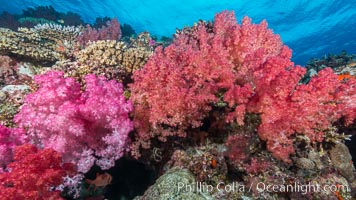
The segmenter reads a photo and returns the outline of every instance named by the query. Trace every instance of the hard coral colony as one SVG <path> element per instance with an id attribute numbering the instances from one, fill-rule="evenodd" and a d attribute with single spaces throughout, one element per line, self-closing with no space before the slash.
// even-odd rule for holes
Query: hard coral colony
<path id="1" fill-rule="evenodd" d="M 356 115 L 356 78 L 337 75 L 329 68 L 321 70 L 306 83 L 301 84 L 306 69 L 291 62 L 292 50 L 282 43 L 280 37 L 267 28 L 267 22 L 253 24 L 247 16 L 238 24 L 233 12 L 224 11 L 216 15 L 213 22 L 200 22 L 192 27 L 187 27 L 177 32 L 172 43 L 166 47 L 158 46 L 153 53 L 154 40 L 150 38 L 146 42 L 118 41 L 121 37 L 120 25 L 116 19 L 109 21 L 100 30 L 89 26 L 85 28 L 44 25 L 16 32 L 8 29 L 0 29 L 0 53 L 8 55 L 15 55 L 18 60 L 23 57 L 53 65 L 63 71 L 47 70 L 35 70 L 37 74 L 29 84 L 33 87 L 13 120 L 15 128 L 0 126 L 0 199 L 22 198 L 39 199 L 59 198 L 75 193 L 74 197 L 79 198 L 81 192 L 64 189 L 62 178 L 68 180 L 72 177 L 85 174 L 97 166 L 102 170 L 110 170 L 121 157 L 131 157 L 149 165 L 156 162 L 159 172 L 167 172 L 166 166 L 186 168 L 199 179 L 212 183 L 235 181 L 227 173 L 248 174 L 243 181 L 250 182 L 256 181 L 266 171 L 279 169 L 280 177 L 266 176 L 265 181 L 289 178 L 300 179 L 300 175 L 295 175 L 284 167 L 294 165 L 301 170 L 309 171 L 333 168 L 352 183 L 353 164 L 335 160 L 341 156 L 332 154 L 328 165 L 321 160 L 329 155 L 321 154 L 323 150 L 334 152 L 342 137 L 328 134 L 328 130 L 341 122 L 354 127 Z M 96 187 L 105 187 L 116 180 L 106 171 L 93 180 L 83 178 L 75 188 L 82 191 L 81 184 L 87 183 Z M 158 160 L 140 156 L 159 148 L 167 150 Z M 0 83 L 9 81 L 2 74 L 18 70 L 7 64 L 1 66 Z M 40 177 L 34 188 L 28 175 Z M 236 198 L 225 194 L 210 193 L 217 199 L 217 195 L 227 195 L 219 198 Z M 192 144 L 197 135 L 203 135 L 197 144 Z M 339 167 L 340 163 L 348 167 L 347 173 Z M 341 157 L 349 157 L 346 149 Z M 46 29 L 53 30 L 48 35 Z M 9 59 L 2 55 L 0 59 Z M 249 195 L 256 197 L 253 191 Z"/>

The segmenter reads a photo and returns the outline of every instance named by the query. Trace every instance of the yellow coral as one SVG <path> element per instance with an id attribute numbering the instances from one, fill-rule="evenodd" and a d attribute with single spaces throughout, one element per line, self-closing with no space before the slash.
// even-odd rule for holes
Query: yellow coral
<path id="1" fill-rule="evenodd" d="M 36 61 L 55 61 L 65 59 L 73 54 L 76 47 L 76 38 L 80 33 L 80 28 L 70 27 L 64 27 L 59 25 L 47 24 L 39 25 L 33 28 L 19 28 L 17 32 L 9 30 L 11 29 L 0 28 L 0 52 L 4 54 L 13 54 L 21 56 L 30 58 Z"/>
<path id="2" fill-rule="evenodd" d="M 81 76 L 85 75 L 89 73 L 93 73 L 99 75 L 104 75 L 110 79 L 115 79 L 121 81 L 129 76 L 133 71 L 141 68 L 145 64 L 149 57 L 153 52 L 150 48 L 140 47 L 128 47 L 124 42 L 112 40 L 102 40 L 100 41 L 92 42 L 84 49 L 79 52 L 76 57 L 78 62 L 78 69 L 77 67 L 78 72 Z"/>

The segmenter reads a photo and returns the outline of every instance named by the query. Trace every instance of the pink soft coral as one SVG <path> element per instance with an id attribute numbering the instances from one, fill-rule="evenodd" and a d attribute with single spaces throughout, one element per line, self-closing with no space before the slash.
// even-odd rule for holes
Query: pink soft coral
<path id="1" fill-rule="evenodd" d="M 350 123 L 355 117 L 354 112 L 343 113 L 344 108 L 355 109 L 355 105 L 348 99 L 348 95 L 354 94 L 351 84 L 337 82 L 337 77 L 330 75 L 330 72 L 323 72 L 306 86 L 298 86 L 299 81 L 305 72 L 305 69 L 291 62 L 291 50 L 282 43 L 279 36 L 274 34 L 268 27 L 265 21 L 258 25 L 252 24 L 250 19 L 245 17 L 240 25 L 236 23 L 234 13 L 225 11 L 215 16 L 213 25 L 201 23 L 177 35 L 173 43 L 164 49 L 158 48 L 142 70 L 137 70 L 134 74 L 134 84 L 131 85 L 132 99 L 135 105 L 134 120 L 137 130 L 136 141 L 132 147 L 134 155 L 139 156 L 138 147 L 150 148 L 150 139 L 156 137 L 164 142 L 168 136 L 186 136 L 187 131 L 191 128 L 196 128 L 202 125 L 202 120 L 208 116 L 214 105 L 222 101 L 227 103 L 226 121 L 230 122 L 235 121 L 240 125 L 244 125 L 244 117 L 247 112 L 260 114 L 262 121 L 258 129 L 258 133 L 261 139 L 267 142 L 267 147 L 276 158 L 289 162 L 289 155 L 294 152 L 292 135 L 298 133 L 308 135 L 312 141 L 321 141 L 320 129 L 325 128 L 344 115 Z M 305 95 L 309 101 L 297 101 Z M 328 87 L 318 89 L 320 84 Z"/>
<path id="2" fill-rule="evenodd" d="M 233 110 L 226 120 L 231 121 L 235 119 L 243 125 L 243 118 L 246 111 L 246 104 L 254 93 L 256 79 L 267 79 L 257 72 L 263 68 L 262 64 L 269 58 L 276 60 L 278 65 L 270 72 L 277 72 L 293 65 L 290 61 L 290 50 L 284 46 L 279 37 L 266 28 L 267 24 L 263 22 L 259 25 L 251 24 L 250 18 L 244 18 L 241 26 L 237 24 L 233 13 L 224 12 L 215 16 L 212 30 L 208 25 L 202 24 L 192 28 L 190 34 L 179 34 L 173 43 L 164 49 L 158 48 L 142 70 L 138 71 L 134 74 L 134 83 L 131 87 L 132 93 L 132 99 L 135 104 L 135 124 L 138 130 L 138 141 L 134 147 L 142 146 L 148 149 L 150 137 L 157 137 L 163 141 L 169 136 L 174 135 L 185 136 L 187 128 L 202 126 L 202 119 L 207 116 L 213 104 L 221 100 L 217 97 L 217 93 L 224 93 L 223 99 Z"/>
<path id="3" fill-rule="evenodd" d="M 93 41 L 102 40 L 118 40 L 120 39 L 122 35 L 121 31 L 120 24 L 117 19 L 113 19 L 106 22 L 106 26 L 104 26 L 101 28 L 97 30 L 98 29 L 93 28 L 89 25 L 88 24 L 86 28 L 78 38 L 79 43 L 83 46 L 84 46 L 90 41 L 95 42 Z"/>
<path id="4" fill-rule="evenodd" d="M 126 100 L 123 94 L 123 88 L 122 84 L 115 81 L 108 81 L 103 77 L 97 77 L 94 75 L 88 75 L 85 79 L 86 84 L 84 92 L 81 92 L 79 83 L 75 82 L 74 78 L 63 78 L 63 72 L 51 71 L 43 75 L 36 76 L 35 81 L 39 86 L 38 90 L 34 93 L 27 96 L 24 104 L 20 112 L 16 115 L 15 120 L 20 127 L 27 128 L 31 139 L 39 146 L 43 146 L 47 148 L 52 148 L 63 154 L 63 157 L 66 162 L 72 162 L 76 163 L 80 172 L 87 172 L 95 162 L 103 169 L 108 169 L 114 165 L 114 161 L 120 158 L 123 154 L 126 148 L 128 141 L 128 133 L 133 129 L 133 125 L 127 114 L 132 110 L 132 104 Z"/>

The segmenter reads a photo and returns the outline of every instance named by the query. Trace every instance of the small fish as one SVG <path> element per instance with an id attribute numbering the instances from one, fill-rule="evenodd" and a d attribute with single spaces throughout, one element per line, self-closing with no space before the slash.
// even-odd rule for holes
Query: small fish
<path id="1" fill-rule="evenodd" d="M 64 20 L 62 19 L 60 19 L 56 21 L 59 22 L 57 23 L 64 24 Z"/>
<path id="2" fill-rule="evenodd" d="M 341 194 L 337 191 L 334 192 L 334 193 L 338 200 L 344 200 Z"/>
<path id="3" fill-rule="evenodd" d="M 344 66 L 347 67 L 351 67 L 356 66 L 356 62 L 355 61 L 351 61 L 351 62 Z"/>
<path id="4" fill-rule="evenodd" d="M 338 76 L 338 80 L 341 80 L 339 81 L 346 79 L 355 79 L 355 77 L 349 74 L 339 74 Z"/>
<path id="5" fill-rule="evenodd" d="M 215 169 L 217 166 L 217 161 L 214 159 L 212 159 L 211 162 L 211 167 Z"/>
<path id="6" fill-rule="evenodd" d="M 334 193 L 336 196 L 338 200 L 344 200 L 344 199 L 341 193 L 340 188 L 343 186 L 337 183 L 335 184 L 337 185 L 335 185 L 337 189 Z"/>
<path id="7" fill-rule="evenodd" d="M 85 179 L 85 182 L 89 184 L 90 185 L 94 185 L 94 191 L 99 187 L 105 187 L 110 184 L 112 180 L 112 176 L 108 173 L 101 174 L 97 173 L 96 176 L 95 180 Z"/>

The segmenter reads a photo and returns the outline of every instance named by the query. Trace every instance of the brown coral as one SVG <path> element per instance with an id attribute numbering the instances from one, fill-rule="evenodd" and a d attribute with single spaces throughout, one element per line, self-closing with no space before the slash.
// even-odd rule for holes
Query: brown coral
<path id="1" fill-rule="evenodd" d="M 80 51 L 77 55 L 77 61 L 76 65 L 78 66 L 77 71 L 75 74 L 81 76 L 91 73 L 98 75 L 103 75 L 110 79 L 114 79 L 122 81 L 130 77 L 131 73 L 135 70 L 141 68 L 145 64 L 149 57 L 152 53 L 152 50 L 144 47 L 128 47 L 124 42 L 112 40 L 102 40 L 100 41 L 92 42 L 84 49 Z M 70 72 L 66 67 L 62 67 L 68 73 L 72 74 L 75 72 Z"/>
<path id="2" fill-rule="evenodd" d="M 330 158 L 334 167 L 338 170 L 341 175 L 345 177 L 348 181 L 352 181 L 354 178 L 354 173 L 353 175 L 354 167 L 351 161 L 352 158 L 350 153 L 346 145 L 342 143 L 338 142 L 340 143 L 336 143 L 334 147 L 329 151 Z"/>
<path id="3" fill-rule="evenodd" d="M 9 29 L 0 28 L 0 53 L 5 54 L 11 54 L 32 59 L 36 61 L 45 62 L 53 62 L 59 60 L 65 59 L 73 55 L 75 50 L 76 45 L 75 45 L 77 36 L 80 34 L 80 28 L 72 27 L 64 27 L 59 25 L 49 24 L 45 24 L 43 25 L 39 25 L 33 28 L 19 28 L 17 32 L 13 31 Z"/>
<path id="4" fill-rule="evenodd" d="M 0 56 L 0 86 L 8 84 L 12 84 L 17 78 L 18 80 L 18 76 L 15 69 L 16 65 L 16 63 L 12 61 L 12 60 L 10 57 L 6 56 Z"/>
<path id="5" fill-rule="evenodd" d="M 215 148 L 217 147 L 208 145 L 204 146 L 195 148 L 190 148 L 185 151 L 180 150 L 176 150 L 173 154 L 170 161 L 166 165 L 181 167 L 179 168 L 186 168 L 190 170 L 196 177 L 197 181 L 210 183 L 216 186 L 220 182 L 226 180 L 227 176 L 227 167 L 225 159 L 221 154 L 221 152 L 218 152 Z"/>
<path id="6" fill-rule="evenodd" d="M 13 121 L 14 116 L 18 113 L 20 107 L 23 103 L 24 98 L 29 91 L 25 86 L 17 86 L 19 87 L 14 86 L 10 88 L 8 85 L 8 90 L 3 88 L 0 92 L 0 124 L 9 127 L 14 127 L 15 125 Z"/>

